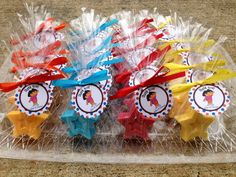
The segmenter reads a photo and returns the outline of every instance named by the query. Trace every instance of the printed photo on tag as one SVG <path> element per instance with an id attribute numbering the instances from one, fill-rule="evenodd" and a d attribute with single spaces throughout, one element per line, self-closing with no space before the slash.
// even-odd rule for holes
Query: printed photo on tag
<path id="1" fill-rule="evenodd" d="M 135 104 L 139 112 L 143 114 L 144 116 L 154 118 L 159 118 L 164 117 L 168 114 L 172 107 L 173 103 L 172 93 L 167 84 L 162 84 L 160 85 L 155 85 L 144 88 L 139 90 L 135 92 Z"/>
<path id="2" fill-rule="evenodd" d="M 98 85 L 92 84 L 87 85 L 82 87 L 76 87 L 74 91 L 72 92 L 72 96 L 71 103 L 75 110 L 78 114 L 85 117 L 86 118 L 94 118 L 98 116 L 103 112 L 107 105 L 108 96 L 107 92 L 103 91 L 102 90 Z"/>
<path id="3" fill-rule="evenodd" d="M 189 93 L 189 101 L 193 109 L 202 114 L 209 116 L 216 116 L 220 115 L 226 111 L 230 104 L 230 97 L 228 91 L 223 86 L 219 84 L 214 84 L 216 85 L 208 85 L 196 86 L 191 89 Z"/>
<path id="4" fill-rule="evenodd" d="M 137 85 L 149 79 L 153 76 L 154 76 L 157 70 L 157 68 L 153 66 L 154 67 L 150 66 L 142 70 L 134 72 L 130 77 L 129 82 L 129 86 L 132 86 Z"/>
<path id="5" fill-rule="evenodd" d="M 23 112 L 30 116 L 33 115 L 38 115 L 48 110 L 52 102 L 53 97 L 51 89 L 49 87 L 48 83 L 37 83 L 33 84 L 29 84 L 19 87 L 15 94 L 15 98 L 17 107 Z"/>
<path id="6" fill-rule="evenodd" d="M 203 63 L 213 60 L 213 57 L 209 56 L 199 53 L 188 53 L 188 55 L 184 55 L 182 56 L 183 58 L 183 64 L 191 66 L 190 65 L 200 64 L 198 63 Z"/>
<path id="7" fill-rule="evenodd" d="M 208 78 L 212 76 L 213 74 L 212 72 L 208 72 L 203 70 L 196 70 L 190 69 L 187 71 L 186 78 L 186 82 L 189 83 L 200 81 Z"/>

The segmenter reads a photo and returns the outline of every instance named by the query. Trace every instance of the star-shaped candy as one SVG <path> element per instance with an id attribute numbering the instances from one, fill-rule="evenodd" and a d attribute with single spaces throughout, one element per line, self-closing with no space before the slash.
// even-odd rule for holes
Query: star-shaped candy
<path id="1" fill-rule="evenodd" d="M 35 115 L 30 116 L 26 115 L 26 114 L 19 111 L 12 111 L 7 114 L 7 118 L 10 120 L 14 127 L 13 130 L 13 135 L 14 137 L 18 137 L 24 135 L 28 135 L 30 138 L 37 139 L 40 137 L 41 133 L 40 125 L 41 125 L 43 121 L 44 121 L 48 118 L 49 114 L 44 113 L 38 116 L 33 116 Z"/>
<path id="2" fill-rule="evenodd" d="M 12 104 L 15 104 L 15 98 L 16 97 L 12 96 L 8 98 L 8 102 Z"/>
<path id="3" fill-rule="evenodd" d="M 88 139 L 91 139 L 95 134 L 96 133 L 96 129 L 94 123 L 100 118 L 98 117 L 94 119 L 91 119 L 85 118 L 81 116 L 80 116 L 73 110 L 66 110 L 61 117 L 61 120 L 65 123 L 67 124 L 68 128 L 68 133 L 70 137 L 75 136 L 79 134 L 83 136 Z"/>
<path id="4" fill-rule="evenodd" d="M 124 102 L 131 110 L 130 112 L 123 112 L 118 115 L 118 121 L 125 127 L 124 138 L 126 139 L 130 139 L 138 137 L 144 139 L 144 140 L 148 140 L 149 139 L 148 134 L 149 130 L 152 128 L 153 124 L 155 121 L 155 119 L 145 117 L 140 113 L 138 112 L 136 107 L 133 105 L 134 103 L 132 99 L 129 99 Z"/>
<path id="5" fill-rule="evenodd" d="M 176 96 L 174 96 L 174 103 L 172 108 L 170 112 L 169 111 L 169 116 L 170 118 L 174 118 L 177 115 L 183 114 L 186 110 L 187 108 L 190 109 L 188 108 L 192 109 L 188 101 L 188 93 L 186 93 Z"/>
<path id="6" fill-rule="evenodd" d="M 178 122 L 181 126 L 181 130 L 180 134 L 181 138 L 185 141 L 189 141 L 195 138 L 195 137 L 199 137 L 204 139 L 208 139 L 208 132 L 207 130 L 210 125 L 214 120 L 214 118 L 210 116 L 205 116 L 197 112 L 190 107 L 190 108 L 185 111 L 185 113 L 178 115 L 174 117 Z"/>

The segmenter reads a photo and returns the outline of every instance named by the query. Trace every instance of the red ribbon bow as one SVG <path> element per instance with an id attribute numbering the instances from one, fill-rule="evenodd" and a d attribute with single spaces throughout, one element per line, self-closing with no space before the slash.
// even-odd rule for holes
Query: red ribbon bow
<path id="1" fill-rule="evenodd" d="M 136 50 L 141 49 L 149 45 L 150 46 L 152 46 L 156 41 L 162 37 L 163 37 L 163 34 L 162 33 L 157 35 L 153 34 L 146 39 L 142 42 L 136 45 L 135 47 L 126 49 L 122 48 L 119 48 L 117 47 L 112 51 L 113 53 L 114 58 L 116 56 L 126 53 Z"/>
<path id="2" fill-rule="evenodd" d="M 149 65 L 155 60 L 158 58 L 159 58 L 169 51 L 171 48 L 171 46 L 169 45 L 167 46 L 163 49 L 162 50 L 158 49 L 153 52 L 149 55 L 144 58 L 137 66 L 137 67 L 132 70 L 129 70 L 115 76 L 115 81 L 118 83 L 124 83 L 129 78 L 133 71 L 137 71 L 142 69 L 143 68 L 144 68 Z"/>
<path id="3" fill-rule="evenodd" d="M 67 76 L 58 68 L 56 66 L 62 65 L 67 63 L 68 61 L 69 60 L 65 57 L 58 57 L 48 62 L 43 63 L 33 64 L 27 63 L 25 60 L 23 64 L 24 68 L 30 67 L 43 69 L 51 71 L 57 71 L 62 75 L 65 77 Z M 22 68 L 14 67 L 13 66 L 12 71 L 16 71 Z"/>
<path id="4" fill-rule="evenodd" d="M 167 75 L 169 72 L 169 69 L 166 67 L 163 66 L 158 69 L 158 70 L 155 74 L 155 75 L 151 77 L 151 78 L 137 85 L 133 86 L 131 86 L 118 90 L 115 95 L 111 96 L 110 97 L 111 100 L 124 97 L 125 96 L 141 88 L 146 87 L 152 85 L 154 85 L 164 83 L 178 78 L 183 77 L 185 76 L 185 72 L 181 72 L 169 75 Z M 161 73 L 161 71 L 166 70 L 164 69 L 168 69 L 168 71 Z"/>
<path id="5" fill-rule="evenodd" d="M 60 74 L 62 73 L 58 74 L 52 75 L 52 72 L 50 71 L 44 74 L 40 74 L 40 75 L 26 77 L 26 78 L 20 81 L 16 82 L 12 82 L 0 83 L 0 91 L 4 92 L 8 92 L 13 90 L 20 86 L 27 84 L 40 83 L 42 82 L 56 80 L 64 78 L 64 75 Z"/>

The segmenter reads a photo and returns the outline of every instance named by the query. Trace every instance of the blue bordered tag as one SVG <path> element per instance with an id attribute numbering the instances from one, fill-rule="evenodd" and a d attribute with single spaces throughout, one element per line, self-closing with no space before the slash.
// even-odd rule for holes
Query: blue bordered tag
<path id="1" fill-rule="evenodd" d="M 171 109 L 173 105 L 173 101 L 172 92 L 169 88 L 167 83 L 163 83 L 165 84 L 154 85 L 140 89 L 137 91 L 135 91 L 135 104 L 139 112 L 145 116 L 145 117 L 152 118 L 159 118 L 166 117 Z"/>
<path id="2" fill-rule="evenodd" d="M 193 109 L 198 112 L 204 115 L 209 116 L 218 116 L 224 113 L 228 108 L 230 104 L 230 96 L 228 90 L 220 84 L 211 84 L 207 85 L 199 85 L 192 88 L 189 93 L 189 101 Z"/>
<path id="3" fill-rule="evenodd" d="M 44 82 L 46 83 L 38 83 L 23 85 L 18 88 L 17 89 L 15 95 L 15 102 L 17 107 L 20 111 L 25 113 L 29 116 L 35 115 L 39 115 L 49 110 L 49 108 L 53 100 L 53 92 L 48 82 Z"/>
<path id="4" fill-rule="evenodd" d="M 108 102 L 108 94 L 106 90 L 101 88 L 100 87 L 98 84 L 87 84 L 89 85 L 82 86 L 78 86 L 73 90 L 72 94 L 71 103 L 74 109 L 79 115 L 84 117 L 85 118 L 89 118 L 94 119 L 98 116 L 101 115 L 107 106 Z"/>

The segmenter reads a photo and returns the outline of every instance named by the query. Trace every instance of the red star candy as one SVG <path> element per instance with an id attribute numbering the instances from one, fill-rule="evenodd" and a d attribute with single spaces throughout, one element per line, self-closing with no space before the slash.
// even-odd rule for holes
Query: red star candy
<path id="1" fill-rule="evenodd" d="M 134 105 L 134 103 L 132 99 L 127 99 L 123 102 L 132 110 L 129 112 L 123 112 L 118 115 L 118 121 L 125 127 L 124 138 L 127 139 L 137 138 L 138 137 L 148 141 L 149 138 L 148 133 L 151 128 L 152 128 L 153 124 L 155 121 L 155 119 L 151 118 L 147 118 L 137 111 L 137 109 Z"/>

